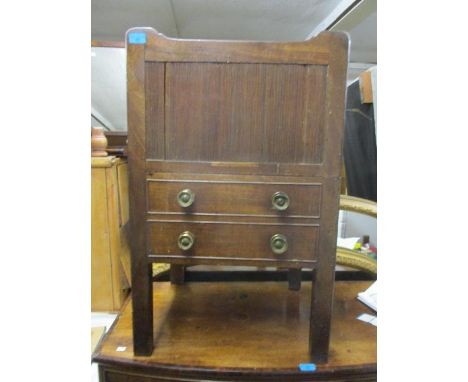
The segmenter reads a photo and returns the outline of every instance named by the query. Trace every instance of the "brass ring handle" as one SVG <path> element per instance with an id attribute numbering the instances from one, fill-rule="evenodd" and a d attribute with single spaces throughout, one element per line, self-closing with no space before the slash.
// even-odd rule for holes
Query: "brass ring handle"
<path id="1" fill-rule="evenodd" d="M 180 206 L 184 208 L 186 208 L 190 206 L 194 203 L 195 199 L 195 194 L 192 190 L 188 189 L 183 189 L 185 190 L 180 191 L 177 196 L 177 201 Z"/>
<path id="2" fill-rule="evenodd" d="M 186 232 L 181 233 L 178 238 L 178 246 L 181 250 L 186 251 L 192 248 L 195 242 L 195 238 L 194 234 L 189 231 L 184 231 Z"/>
<path id="3" fill-rule="evenodd" d="M 273 252 L 274 253 L 280 255 L 285 253 L 288 249 L 288 244 L 286 236 L 285 236 L 281 234 L 276 234 L 271 237 L 270 242 L 270 246 Z"/>
<path id="4" fill-rule="evenodd" d="M 272 202 L 273 208 L 279 211 L 283 211 L 287 209 L 289 205 L 289 198 L 287 194 L 283 192 L 277 192 L 272 195 Z"/>

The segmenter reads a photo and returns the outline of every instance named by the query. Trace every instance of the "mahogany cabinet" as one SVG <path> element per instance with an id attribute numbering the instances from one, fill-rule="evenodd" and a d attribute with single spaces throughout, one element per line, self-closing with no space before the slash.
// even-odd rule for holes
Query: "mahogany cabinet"
<path id="1" fill-rule="evenodd" d="M 347 64 L 349 44 L 347 34 L 327 31 L 308 41 L 287 43 L 170 39 L 150 28 L 136 28 L 127 31 L 128 123 L 128 149 L 132 266 L 134 351 L 136 355 L 150 355 L 153 350 L 153 317 L 151 271 L 152 261 L 183 265 L 197 264 L 275 266 L 296 269 L 306 267 L 315 269 L 310 326 L 310 354 L 314 362 L 327 362 L 333 297 L 337 222 L 338 215 Z"/>

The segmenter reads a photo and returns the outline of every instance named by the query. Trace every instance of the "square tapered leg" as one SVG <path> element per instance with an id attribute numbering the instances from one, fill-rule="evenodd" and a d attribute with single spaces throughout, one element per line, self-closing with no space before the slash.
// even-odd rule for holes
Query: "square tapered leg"
<path id="1" fill-rule="evenodd" d="M 185 266 L 183 265 L 175 264 L 171 264 L 170 269 L 170 279 L 171 283 L 176 285 L 180 285 L 184 284 L 185 280 Z"/>
<path id="2" fill-rule="evenodd" d="M 296 291 L 300 290 L 301 286 L 301 269 L 299 268 L 289 268 L 287 273 L 288 277 L 288 288 L 291 290 L 296 290 Z"/>
<path id="3" fill-rule="evenodd" d="M 141 356 L 147 356 L 152 354 L 153 348 L 153 299 L 152 276 L 152 268 L 151 263 L 147 264 L 141 264 L 134 267 L 133 272 L 132 298 L 133 310 L 133 332 L 134 354 Z"/>
<path id="4" fill-rule="evenodd" d="M 315 270 L 315 279 L 313 283 L 312 294 L 310 329 L 309 348 L 312 361 L 318 363 L 326 363 L 328 359 L 331 325 L 332 311 L 334 288 L 334 268 L 326 267 L 322 267 Z"/>

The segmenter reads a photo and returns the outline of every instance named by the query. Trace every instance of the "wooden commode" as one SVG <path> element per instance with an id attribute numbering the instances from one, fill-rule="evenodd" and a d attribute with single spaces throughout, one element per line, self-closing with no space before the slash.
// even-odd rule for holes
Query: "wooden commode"
<path id="1" fill-rule="evenodd" d="M 287 43 L 170 39 L 150 28 L 134 28 L 127 33 L 128 119 L 128 145 L 132 273 L 134 351 L 136 355 L 150 355 L 153 350 L 153 320 L 151 262 L 164 262 L 180 265 L 212 264 L 286 267 L 292 269 L 315 268 L 315 277 L 311 308 L 310 335 L 310 358 L 316 362 L 327 362 L 333 295 L 337 221 L 339 199 L 346 75 L 348 59 L 348 37 L 343 33 L 325 32 L 308 41 Z"/>

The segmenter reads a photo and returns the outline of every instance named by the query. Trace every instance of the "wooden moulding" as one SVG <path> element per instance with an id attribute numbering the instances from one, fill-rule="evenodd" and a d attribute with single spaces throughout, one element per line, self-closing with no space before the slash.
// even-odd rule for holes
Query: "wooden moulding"
<path id="1" fill-rule="evenodd" d="M 169 38 L 151 28 L 138 28 L 134 30 L 147 32 L 148 40 L 144 60 L 158 62 L 210 62 L 233 63 L 284 63 L 329 65 L 330 53 L 327 41 L 331 34 L 342 35 L 341 33 L 329 32 L 322 33 L 318 37 L 301 42 L 280 43 L 249 41 L 194 40 Z M 347 45 L 347 38 L 343 38 L 342 42 Z"/>
<path id="2" fill-rule="evenodd" d="M 108 156 L 106 157 L 92 157 L 91 160 L 91 164 L 92 168 L 105 168 L 112 167 L 112 165 L 116 163 L 119 159 L 114 156 Z"/>
<path id="3" fill-rule="evenodd" d="M 366 254 L 340 247 L 337 247 L 337 258 L 336 260 L 337 264 L 350 267 L 369 273 L 373 275 L 377 275 L 377 261 Z"/>
<path id="4" fill-rule="evenodd" d="M 377 204 L 373 201 L 347 195 L 340 195 L 340 210 L 350 211 L 366 215 L 377 218 Z"/>
<path id="5" fill-rule="evenodd" d="M 95 40 L 91 40 L 91 47 L 95 47 L 112 48 L 125 48 L 125 41 L 109 41 Z"/>

